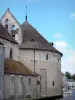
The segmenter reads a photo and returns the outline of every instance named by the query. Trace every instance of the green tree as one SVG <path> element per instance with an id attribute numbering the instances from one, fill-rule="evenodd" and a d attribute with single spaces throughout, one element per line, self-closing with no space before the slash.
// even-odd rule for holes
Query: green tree
<path id="1" fill-rule="evenodd" d="M 73 80 L 75 80 L 75 74 L 73 74 L 72 77 Z"/>
<path id="2" fill-rule="evenodd" d="M 67 79 L 71 79 L 72 77 L 70 73 L 69 72 L 65 72 L 65 77 L 66 75 Z"/>

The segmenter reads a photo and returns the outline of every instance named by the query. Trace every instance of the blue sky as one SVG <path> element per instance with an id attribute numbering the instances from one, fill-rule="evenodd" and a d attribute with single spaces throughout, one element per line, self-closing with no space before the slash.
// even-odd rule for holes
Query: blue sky
<path id="1" fill-rule="evenodd" d="M 25 17 L 26 11 L 25 6 L 29 7 L 28 8 L 28 21 L 50 42 L 51 41 L 52 41 L 56 44 L 54 46 L 64 54 L 64 56 L 62 58 L 62 70 L 63 72 L 68 71 L 72 73 L 75 73 L 75 43 L 74 45 L 75 37 L 75 0 L 0 0 L 0 19 L 4 13 L 8 7 L 9 9 L 10 7 L 10 10 L 15 17 L 16 17 L 20 24 L 21 22 L 21 24 L 25 21 Z"/>

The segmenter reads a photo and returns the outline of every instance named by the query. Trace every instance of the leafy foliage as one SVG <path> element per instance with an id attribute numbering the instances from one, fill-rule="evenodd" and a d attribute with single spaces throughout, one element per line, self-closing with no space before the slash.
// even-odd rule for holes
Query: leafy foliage
<path id="1" fill-rule="evenodd" d="M 73 74 L 72 77 L 73 80 L 75 80 L 75 74 Z"/>
<path id="2" fill-rule="evenodd" d="M 66 75 L 67 79 L 71 79 L 75 80 L 75 74 L 72 75 L 71 73 L 67 72 L 65 72 L 65 77 Z"/>
<path id="3" fill-rule="evenodd" d="M 65 75 L 67 78 L 67 79 L 71 79 L 72 77 L 70 73 L 68 72 L 66 72 Z"/>

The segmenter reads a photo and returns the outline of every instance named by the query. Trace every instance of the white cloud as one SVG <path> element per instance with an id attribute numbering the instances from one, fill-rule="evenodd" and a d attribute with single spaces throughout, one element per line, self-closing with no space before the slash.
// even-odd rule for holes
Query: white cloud
<path id="1" fill-rule="evenodd" d="M 64 62 L 62 65 L 62 71 L 66 72 L 67 71 L 71 72 L 72 74 L 75 73 L 75 50 L 70 57 L 69 55 L 68 57 Z"/>
<path id="2" fill-rule="evenodd" d="M 56 48 L 60 51 L 65 52 L 66 48 L 68 44 L 64 41 L 55 41 L 54 43 Z"/>
<path id="3" fill-rule="evenodd" d="M 71 73 L 75 73 L 75 49 L 74 49 L 69 46 L 71 45 L 66 42 L 67 41 L 61 40 L 57 41 L 57 38 L 56 41 L 54 41 L 55 46 L 59 51 L 63 53 L 63 56 L 61 62 L 62 69 L 61 67 L 62 71 L 62 72 L 66 72 L 67 71 Z M 61 34 L 60 36 L 57 34 L 56 33 L 55 37 L 61 37 Z"/>
<path id="4" fill-rule="evenodd" d="M 74 19 L 75 17 L 75 12 L 71 14 L 70 17 L 72 19 Z"/>
<path id="5" fill-rule="evenodd" d="M 55 39 L 63 37 L 62 36 L 62 34 L 60 33 L 56 33 L 56 35 L 55 33 L 53 37 L 55 38 Z"/>

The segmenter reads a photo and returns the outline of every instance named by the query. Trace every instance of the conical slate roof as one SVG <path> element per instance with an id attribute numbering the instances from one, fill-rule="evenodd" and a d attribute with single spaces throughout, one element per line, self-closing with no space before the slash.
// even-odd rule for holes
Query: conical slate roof
<path id="1" fill-rule="evenodd" d="M 33 26 L 28 23 L 28 21 L 25 21 L 21 26 L 22 30 L 23 38 L 22 44 L 20 45 L 20 49 L 33 49 L 37 50 L 35 49 L 40 50 L 44 50 L 53 51 L 61 54 L 62 57 L 62 53 L 57 50 L 57 49 L 53 47 L 53 45 L 46 40 Z"/>

